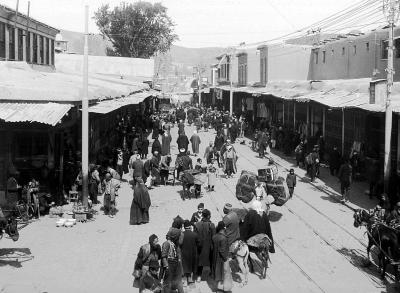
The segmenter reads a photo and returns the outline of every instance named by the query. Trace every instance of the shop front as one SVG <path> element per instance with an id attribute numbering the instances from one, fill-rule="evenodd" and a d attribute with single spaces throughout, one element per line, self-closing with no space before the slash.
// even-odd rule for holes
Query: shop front
<path id="1" fill-rule="evenodd" d="M 72 143 L 77 141 L 75 137 L 66 140 L 67 133 L 76 135 L 74 126 L 77 120 L 75 111 L 71 110 L 71 105 L 56 104 L 51 106 L 50 113 L 47 106 L 40 107 L 41 104 L 29 104 L 9 103 L 0 105 L 6 108 L 13 104 L 13 109 L 21 111 L 25 111 L 25 118 L 21 117 L 7 118 L 3 116 L 0 122 L 0 135 L 3 139 L 0 140 L 0 204 L 7 202 L 7 183 L 10 178 L 15 178 L 20 186 L 26 186 L 33 178 L 40 183 L 40 192 L 52 194 L 54 201 L 59 201 L 63 196 L 62 184 L 63 184 L 64 165 L 66 161 L 64 158 L 64 151 L 67 156 L 76 157 L 76 148 Z M 28 120 L 30 115 L 38 117 L 38 120 L 47 116 L 47 121 L 42 120 L 42 124 L 36 121 L 28 122 L 23 122 L 22 120 Z M 37 109 L 42 111 L 36 112 Z"/>

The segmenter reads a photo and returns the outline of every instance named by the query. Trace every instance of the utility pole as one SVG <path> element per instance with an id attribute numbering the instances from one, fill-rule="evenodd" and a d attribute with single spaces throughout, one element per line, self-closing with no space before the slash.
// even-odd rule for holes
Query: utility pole
<path id="1" fill-rule="evenodd" d="M 88 178 L 89 156 L 89 137 L 88 114 L 88 22 L 89 6 L 85 4 L 85 23 L 84 46 L 84 51 L 83 74 L 83 85 L 82 108 L 82 202 L 85 209 L 88 207 Z"/>
<path id="2" fill-rule="evenodd" d="M 232 76 L 230 76 L 229 75 L 230 85 L 230 116 L 234 115 L 233 114 L 233 87 Z M 228 61 L 227 63 L 229 67 L 231 67 L 229 71 L 230 73 L 230 75 L 232 75 L 233 70 L 233 66 L 232 61 L 234 57 L 234 50 L 231 50 L 231 55 L 230 53 Z M 232 64 L 232 68 L 231 66 Z"/>
<path id="3" fill-rule="evenodd" d="M 200 64 L 197 68 L 198 72 L 198 88 L 199 86 L 198 90 L 199 102 L 199 107 L 201 107 L 201 85 L 202 87 L 201 73 Z"/>
<path id="4" fill-rule="evenodd" d="M 392 115 L 391 96 L 393 84 L 393 77 L 395 73 L 393 67 L 393 50 L 394 26 L 397 21 L 399 17 L 400 4 L 400 0 L 383 0 L 383 11 L 386 18 L 389 24 L 388 54 L 387 63 L 387 94 L 385 106 L 386 110 L 385 117 L 385 143 L 384 150 L 385 148 L 384 157 L 384 189 L 386 193 L 388 192 L 389 182 L 391 171 L 391 145 L 392 123 Z"/>

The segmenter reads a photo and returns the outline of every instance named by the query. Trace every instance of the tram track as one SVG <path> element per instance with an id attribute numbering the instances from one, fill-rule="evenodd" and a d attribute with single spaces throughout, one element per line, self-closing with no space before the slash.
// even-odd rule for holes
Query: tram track
<path id="1" fill-rule="evenodd" d="M 375 286 L 382 287 L 380 279 L 378 279 L 368 274 L 358 266 L 354 265 L 351 258 L 347 255 L 341 251 L 341 249 L 334 244 L 334 243 L 317 231 L 317 229 L 312 225 L 303 217 L 297 213 L 291 208 L 284 204 L 284 208 L 289 212 L 294 215 L 305 225 L 319 238 L 329 246 L 341 255 L 348 261 L 352 264 L 363 274 L 372 281 Z M 355 236 L 344 227 L 335 222 L 334 220 L 323 213 L 313 205 L 299 195 L 295 191 L 294 196 L 314 211 L 320 215 L 326 220 L 338 228 L 355 241 L 365 249 L 368 248 L 364 241 Z M 260 167 L 247 157 L 241 153 L 241 158 L 243 158 L 247 161 L 256 168 Z M 310 182 L 307 183 L 317 188 L 326 194 L 331 197 L 332 195 L 324 190 L 318 187 Z M 279 164 L 275 158 L 273 158 L 276 165 L 288 171 L 288 169 L 280 163 Z M 393 281 L 395 281 L 395 277 L 390 273 L 386 273 L 386 276 Z M 372 261 L 372 265 L 378 270 L 378 266 L 374 263 Z M 373 251 L 370 252 L 376 255 Z M 301 176 L 295 175 L 299 178 Z"/>
<path id="2" fill-rule="evenodd" d="M 304 277 L 315 285 L 321 292 L 325 292 L 321 286 L 308 274 L 307 273 L 290 255 L 274 238 L 274 243 L 277 248 L 281 251 L 300 272 Z M 220 180 L 226 188 L 230 192 L 232 196 L 236 199 L 236 195 L 226 183 L 225 181 L 220 178 Z M 244 206 L 242 202 L 238 201 L 241 206 L 246 209 L 248 209 Z M 214 199 L 212 201 L 215 203 Z M 212 195 L 209 196 L 212 197 Z"/>
<path id="3" fill-rule="evenodd" d="M 315 292 L 324 292 L 329 291 L 329 287 L 321 277 L 321 275 L 317 273 L 312 269 L 306 266 L 310 264 L 302 263 L 305 261 L 304 256 L 299 258 L 295 251 L 291 247 L 290 237 L 287 239 L 274 239 L 275 246 L 285 258 L 279 260 L 281 266 L 291 262 L 291 271 L 300 278 L 300 273 L 310 284 L 308 286 L 313 287 Z M 364 269 L 361 266 L 354 263 L 351 258 L 340 250 L 346 246 L 341 243 L 337 245 L 331 241 L 325 236 L 320 233 L 313 225 L 292 208 L 285 205 L 284 207 L 290 214 L 298 219 L 315 237 L 325 244 L 327 248 L 342 256 L 345 262 L 349 263 L 368 279 L 370 284 L 374 287 L 380 289 L 384 287 L 380 279 L 375 275 L 376 271 L 370 268 L 371 272 Z M 314 205 L 296 193 L 294 197 L 301 202 L 314 212 L 320 216 L 331 225 L 333 225 L 359 246 L 366 248 L 365 242 L 351 233 L 346 227 L 336 223 L 334 219 L 324 214 Z M 277 291 L 281 292 L 285 291 L 285 283 L 278 275 L 278 280 L 273 274 L 277 272 L 271 271 L 271 275 L 267 274 L 268 279 Z M 222 218 L 224 216 L 220 208 L 224 205 L 224 197 L 217 197 L 211 193 L 207 192 L 210 201 Z M 220 181 L 235 200 L 235 202 L 239 202 L 242 207 L 247 208 L 244 204 L 237 199 L 235 190 L 236 182 L 233 184 L 228 180 L 219 178 Z M 254 162 L 245 151 L 240 153 L 240 158 L 246 161 L 257 169 L 260 167 L 260 163 Z M 332 194 L 316 185 L 309 182 L 303 182 L 307 185 L 309 184 L 325 194 L 339 202 Z M 273 155 L 276 164 L 280 169 L 289 170 L 280 162 L 280 158 L 276 159 L 277 155 Z M 350 249 L 358 256 L 363 257 L 361 249 Z M 394 280 L 393 276 L 387 274 L 390 280 Z M 244 147 L 238 145 L 237 149 L 247 147 L 247 143 Z M 340 243 L 343 239 L 342 237 L 339 241 Z M 299 282 L 304 285 L 304 282 Z"/>

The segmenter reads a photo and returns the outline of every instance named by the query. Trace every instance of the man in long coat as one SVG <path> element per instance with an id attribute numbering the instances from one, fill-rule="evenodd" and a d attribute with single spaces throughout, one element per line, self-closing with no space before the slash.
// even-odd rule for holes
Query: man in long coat
<path id="1" fill-rule="evenodd" d="M 132 156 L 129 163 L 130 167 L 133 171 L 132 172 L 132 176 L 134 180 L 134 184 L 136 184 L 136 181 L 140 178 L 144 179 L 144 164 L 140 158 L 140 155 L 138 154 L 134 154 L 136 155 L 132 155 Z"/>
<path id="2" fill-rule="evenodd" d="M 117 192 L 120 186 L 118 180 L 114 179 L 108 171 L 103 182 L 104 205 L 104 210 L 105 214 L 111 216 L 109 217 L 113 218 L 115 214 L 115 204 Z"/>
<path id="3" fill-rule="evenodd" d="M 133 198 L 131 206 L 130 217 L 130 224 L 135 225 L 149 222 L 149 208 L 151 204 L 150 196 L 146 187 L 141 179 L 138 179 L 133 191 Z"/>
<path id="4" fill-rule="evenodd" d="M 181 148 L 185 149 L 185 152 L 187 152 L 189 143 L 188 137 L 186 136 L 184 132 L 180 134 L 177 140 L 178 149 L 183 149 Z"/>
<path id="5" fill-rule="evenodd" d="M 273 253 L 275 252 L 273 239 L 272 232 L 269 219 L 262 207 L 262 203 L 256 200 L 252 202 L 252 206 L 249 211 L 244 218 L 243 223 L 240 227 L 240 236 L 243 241 L 246 241 L 253 236 L 260 234 L 266 234 L 270 239 L 272 243 L 269 252 Z"/>
<path id="6" fill-rule="evenodd" d="M 181 246 L 182 262 L 183 272 L 188 284 L 193 282 L 194 275 L 197 271 L 198 261 L 198 250 L 200 246 L 200 241 L 198 235 L 194 232 L 190 230 L 192 225 L 189 220 L 185 220 L 184 224 L 184 228 L 183 237 L 181 241 Z"/>
<path id="7" fill-rule="evenodd" d="M 232 145 L 228 145 L 226 150 L 223 154 L 223 168 L 224 172 L 228 177 L 232 176 L 232 172 L 234 174 L 236 174 L 237 170 L 236 164 L 237 160 L 237 157 L 236 152 Z"/>
<path id="8" fill-rule="evenodd" d="M 217 131 L 217 134 L 214 141 L 214 146 L 216 153 L 218 164 L 220 167 L 222 163 L 221 153 L 221 149 L 225 142 L 224 136 L 223 135 L 221 131 Z"/>
<path id="9" fill-rule="evenodd" d="M 161 144 L 159 140 L 158 139 L 158 135 L 154 140 L 152 146 L 151 152 L 153 155 L 156 150 L 159 153 L 161 153 Z"/>
<path id="10" fill-rule="evenodd" d="M 212 242 L 212 238 L 215 234 L 215 225 L 210 221 L 211 215 L 210 211 L 204 208 L 203 213 L 203 217 L 201 221 L 195 224 L 195 231 L 198 235 L 200 240 L 200 245 L 201 247 L 199 256 L 198 273 L 197 271 L 198 280 L 200 280 L 203 272 L 204 267 L 210 267 L 211 263 L 210 261 L 211 259 Z"/>
<path id="11" fill-rule="evenodd" d="M 191 136 L 190 141 L 192 145 L 192 146 L 193 155 L 194 153 L 196 157 L 198 153 L 199 155 L 199 146 L 201 142 L 200 138 L 197 133 L 197 131 L 194 131 L 194 134 Z"/>
<path id="12" fill-rule="evenodd" d="M 225 225 L 225 233 L 227 237 L 228 243 L 229 248 L 235 241 L 240 239 L 240 230 L 239 226 L 240 222 L 239 218 L 235 211 L 233 211 L 233 208 L 231 204 L 228 203 L 224 205 L 223 211 L 225 215 L 223 218 L 223 221 Z"/>
<path id="13" fill-rule="evenodd" d="M 162 135 L 162 139 L 161 154 L 163 156 L 170 155 L 170 144 L 172 140 L 172 138 L 169 131 L 164 131 L 166 132 Z"/>
<path id="14" fill-rule="evenodd" d="M 185 132 L 184 127 L 185 129 L 185 125 L 183 121 L 181 119 L 180 122 L 178 124 L 178 135 L 184 134 Z"/>
<path id="15" fill-rule="evenodd" d="M 220 221 L 217 226 L 216 231 L 217 234 L 214 235 L 212 239 L 213 245 L 213 254 L 211 270 L 214 279 L 217 283 L 217 289 L 223 289 L 224 273 L 224 263 L 228 260 L 229 252 L 228 246 L 228 242 L 227 238 L 225 234 L 225 226 L 224 222 Z"/>

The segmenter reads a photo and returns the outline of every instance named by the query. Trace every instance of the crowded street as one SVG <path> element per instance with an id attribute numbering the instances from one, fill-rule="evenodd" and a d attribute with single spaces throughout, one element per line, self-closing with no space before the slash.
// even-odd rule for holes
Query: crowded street
<path id="1" fill-rule="evenodd" d="M 133 191 L 127 182 L 122 183 L 117 202 L 117 215 L 111 219 L 99 212 L 95 221 L 77 225 L 72 229 L 56 227 L 54 219 L 45 217 L 31 224 L 22 230 L 20 240 L 14 244 L 8 239 L 2 240 L 1 245 L 12 251 L 7 255 L 7 249 L 2 249 L 0 262 L 1 288 L 6 288 L 6 292 L 105 292 L 111 290 L 115 292 L 134 292 L 132 274 L 135 260 L 140 246 L 147 241 L 150 234 L 156 234 L 162 243 L 175 215 L 179 215 L 185 219 L 190 217 L 201 201 L 211 212 L 211 221 L 216 222 L 220 221 L 225 203 L 230 203 L 235 207 L 239 208 L 245 205 L 235 198 L 235 186 L 241 170 L 253 171 L 265 167 L 266 159 L 260 159 L 250 148 L 250 141 L 245 139 L 246 144 L 233 144 L 239 156 L 238 163 L 238 173 L 232 178 L 219 177 L 213 192 L 203 190 L 200 198 L 183 200 L 180 195 L 182 188 L 181 184 L 155 187 L 149 191 L 152 203 L 149 211 L 150 223 L 135 226 L 129 225 L 129 214 Z M 338 187 L 325 185 L 323 178 L 311 185 L 308 179 L 303 176 L 300 168 L 294 168 L 300 179 L 293 198 L 281 207 L 271 205 L 270 220 L 275 243 L 276 252 L 271 254 L 271 259 L 265 280 L 260 280 L 258 276 L 251 273 L 248 284 L 244 287 L 240 287 L 238 282 L 234 282 L 233 292 L 250 292 L 254 291 L 283 292 L 378 292 L 394 290 L 393 283 L 389 278 L 384 284 L 380 281 L 376 267 L 363 267 L 366 253 L 366 238 L 364 229 L 356 229 L 353 225 L 353 209 L 338 202 L 338 194 L 333 190 Z M 203 281 L 185 288 L 185 292 L 213 292 L 209 283 Z M 215 130 L 198 133 L 201 139 L 200 154 L 204 153 L 207 143 L 214 140 Z M 285 169 L 293 166 L 285 159 L 273 153 L 272 157 L 280 164 L 279 171 L 283 176 L 287 173 Z M 171 129 L 172 136 L 171 151 L 174 160 L 178 151 L 176 143 L 177 126 Z M 364 202 L 372 206 L 375 203 L 366 198 Z M 186 127 L 188 133 L 193 132 L 194 127 Z M 363 194 L 354 194 L 354 197 L 363 197 Z M 85 291 L 80 289 L 84 283 Z"/>
<path id="2" fill-rule="evenodd" d="M 301 292 L 400 293 L 400 73 L 400 0 L 340 0 L 330 1 L 308 0 L 134 0 L 130 1 L 112 0 L 0 0 L 0 293 L 215 293 Z"/>

